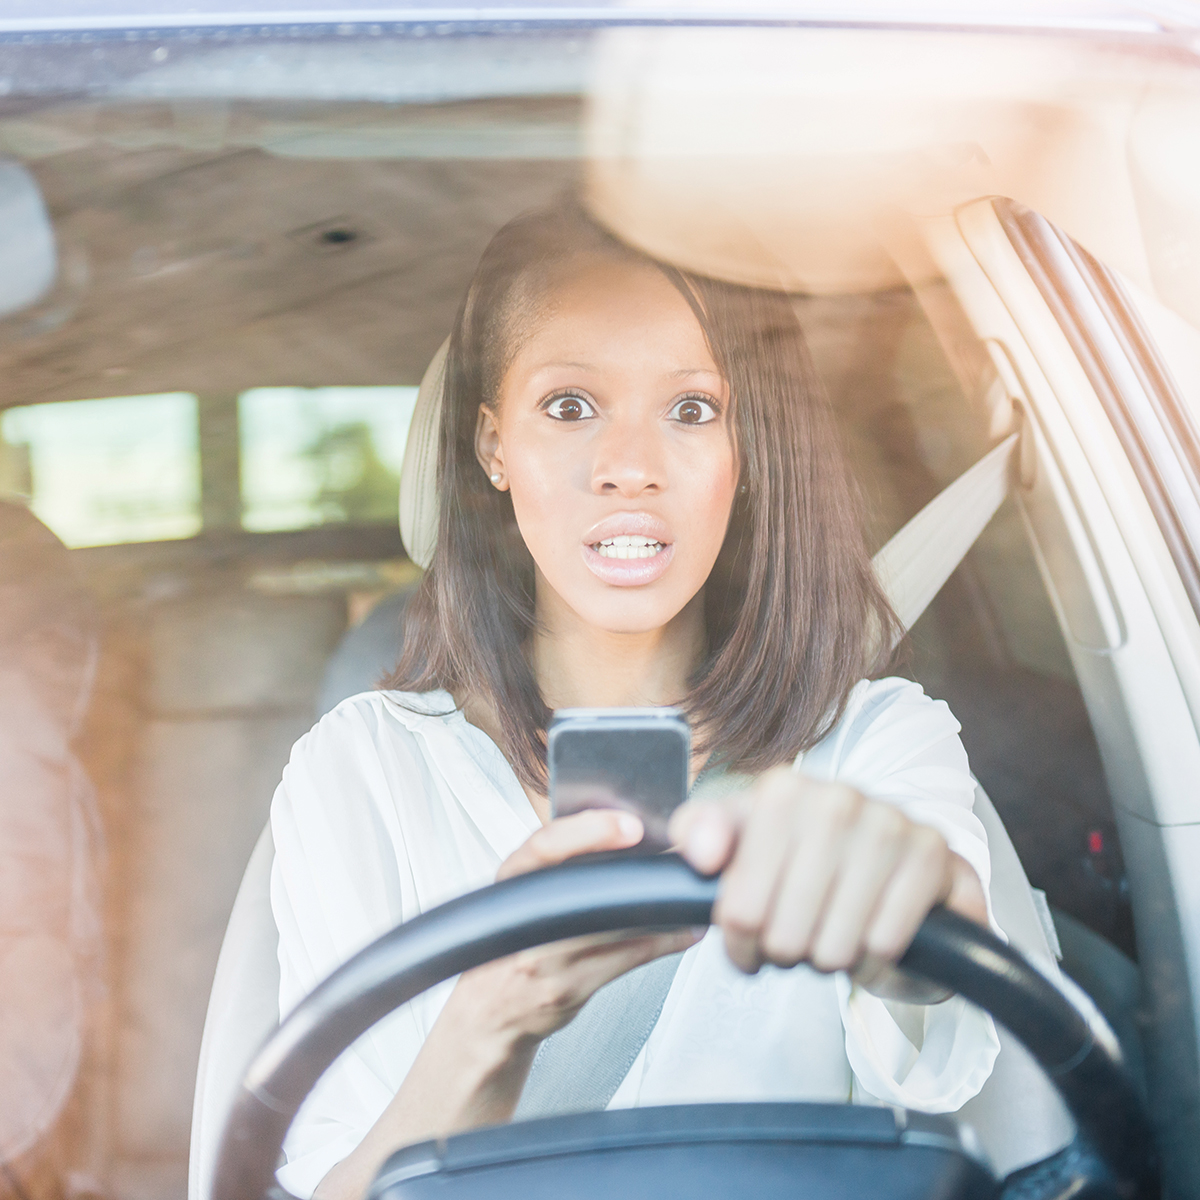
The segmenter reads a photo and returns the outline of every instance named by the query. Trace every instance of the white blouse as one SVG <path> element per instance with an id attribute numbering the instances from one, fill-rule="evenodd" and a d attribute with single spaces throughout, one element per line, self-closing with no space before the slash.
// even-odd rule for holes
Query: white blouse
<path id="1" fill-rule="evenodd" d="M 493 880 L 499 865 L 540 823 L 508 762 L 493 742 L 455 710 L 449 693 L 410 694 L 372 691 L 343 701 L 295 745 L 271 806 L 275 851 L 270 897 L 279 933 L 280 1011 L 286 1014 L 334 968 L 398 923 Z M 991 1072 L 1000 1046 L 990 1017 L 957 998 L 905 1014 L 838 975 L 826 976 L 804 967 L 742 975 L 727 959 L 717 930 L 685 953 L 657 1024 L 609 1107 L 726 1100 L 798 1100 L 889 1103 L 927 1111 L 952 1112 L 977 1093 Z M 987 894 L 991 864 L 984 829 L 972 811 L 974 785 L 953 714 L 910 681 L 894 678 L 858 684 L 838 726 L 803 758 L 803 771 L 817 779 L 846 781 L 870 797 L 896 804 L 912 819 L 935 827 L 977 871 Z M 453 986 L 451 979 L 402 1007 L 367 1032 L 331 1066 L 302 1109 L 288 1136 L 279 1181 L 297 1196 L 308 1197 L 327 1172 L 355 1148 L 396 1093 Z"/>

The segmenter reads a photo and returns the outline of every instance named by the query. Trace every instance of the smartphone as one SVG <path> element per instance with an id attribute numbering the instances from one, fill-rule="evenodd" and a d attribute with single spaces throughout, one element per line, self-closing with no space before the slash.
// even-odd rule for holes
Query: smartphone
<path id="1" fill-rule="evenodd" d="M 686 797 L 691 748 L 690 728 L 683 711 L 672 708 L 579 708 L 555 711 L 548 732 L 549 795 L 553 816 L 562 816 L 588 808 L 618 808 L 634 813 L 643 821 L 647 834 L 641 846 L 650 851 L 668 846 L 667 827 L 670 816 Z"/>

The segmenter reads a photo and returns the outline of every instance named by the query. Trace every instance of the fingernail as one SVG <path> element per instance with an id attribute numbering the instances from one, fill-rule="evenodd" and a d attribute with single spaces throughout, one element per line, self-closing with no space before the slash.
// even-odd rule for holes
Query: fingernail
<path id="1" fill-rule="evenodd" d="M 620 813 L 617 818 L 619 831 L 626 840 L 632 843 L 640 841 L 644 833 L 643 823 L 634 815 L 627 813 Z"/>

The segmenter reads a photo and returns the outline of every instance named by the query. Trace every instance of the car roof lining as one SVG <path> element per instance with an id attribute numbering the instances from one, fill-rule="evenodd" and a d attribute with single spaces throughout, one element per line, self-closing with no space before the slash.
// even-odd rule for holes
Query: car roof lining
<path id="1" fill-rule="evenodd" d="M 415 383 L 450 325 L 482 249 L 497 228 L 520 211 L 549 201 L 577 181 L 577 166 L 568 160 L 311 160 L 275 157 L 256 149 L 198 151 L 159 146 L 130 150 L 100 140 L 29 163 L 53 219 L 61 266 L 57 285 L 41 303 L 0 322 L 0 369 L 5 373 L 4 405 L 169 391 L 228 394 L 263 385 L 321 386 Z M 330 245 L 321 235 L 331 227 L 353 231 L 355 239 Z"/>

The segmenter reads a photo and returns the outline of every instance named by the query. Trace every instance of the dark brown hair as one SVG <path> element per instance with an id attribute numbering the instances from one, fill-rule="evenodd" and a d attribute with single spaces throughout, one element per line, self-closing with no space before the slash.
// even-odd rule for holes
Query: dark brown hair
<path id="1" fill-rule="evenodd" d="M 701 744 L 728 769 L 758 773 L 814 745 L 837 723 L 854 683 L 886 670 L 900 626 L 874 575 L 863 537 L 859 498 L 848 475 L 832 416 L 792 306 L 784 294 L 718 282 L 660 264 L 609 236 L 569 203 L 520 217 L 500 230 L 485 252 L 461 308 L 448 351 L 440 438 L 439 523 L 435 556 L 407 612 L 403 657 L 384 687 L 417 692 L 440 688 L 471 693 L 492 706 L 500 723 L 503 750 L 523 783 L 544 790 L 547 710 L 524 649 L 535 624 L 534 569 L 514 519 L 510 496 L 491 487 L 474 454 L 478 405 L 490 403 L 521 338 L 547 301 L 553 278 L 575 259 L 600 255 L 659 268 L 690 303 L 730 389 L 744 492 L 738 494 L 724 543 L 705 590 L 708 647 L 683 702 Z"/>

